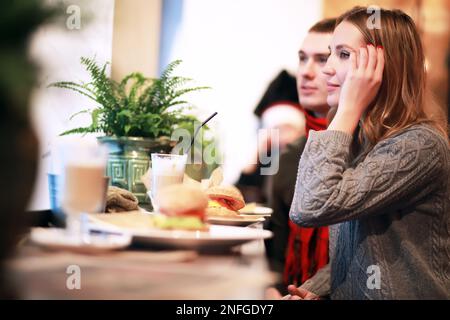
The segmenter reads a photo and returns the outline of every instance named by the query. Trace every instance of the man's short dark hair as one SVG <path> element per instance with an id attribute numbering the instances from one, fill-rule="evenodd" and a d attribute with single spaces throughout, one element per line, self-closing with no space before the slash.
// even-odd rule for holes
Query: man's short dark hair
<path id="1" fill-rule="evenodd" d="M 325 19 L 318 22 L 312 26 L 309 30 L 309 32 L 326 33 L 331 33 L 334 31 L 336 24 L 337 19 L 335 18 L 328 18 L 330 19 Z"/>

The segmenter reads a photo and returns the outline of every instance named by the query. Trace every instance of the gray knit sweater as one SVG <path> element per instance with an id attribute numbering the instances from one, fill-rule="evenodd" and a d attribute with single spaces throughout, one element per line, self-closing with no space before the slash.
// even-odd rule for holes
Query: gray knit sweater
<path id="1" fill-rule="evenodd" d="M 304 151 L 300 160 L 295 193 L 290 212 L 290 218 L 296 223 L 304 227 L 330 226 L 330 264 L 301 286 L 321 296 L 330 295 L 332 299 L 450 299 L 450 152 L 447 140 L 427 125 L 416 125 L 380 142 L 367 153 L 354 157 L 350 155 L 351 136 L 341 131 L 311 131 Z"/>

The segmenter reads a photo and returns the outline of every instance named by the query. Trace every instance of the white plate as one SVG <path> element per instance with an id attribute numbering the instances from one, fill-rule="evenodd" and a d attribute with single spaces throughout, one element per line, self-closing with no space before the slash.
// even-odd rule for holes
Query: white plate
<path id="1" fill-rule="evenodd" d="M 255 216 L 249 215 L 245 216 L 235 217 L 216 217 L 212 216 L 207 218 L 207 221 L 212 224 L 222 225 L 241 226 L 248 226 L 248 225 L 260 222 L 264 222 L 266 220 L 262 217 Z"/>
<path id="2" fill-rule="evenodd" d="M 145 230 L 131 229 L 124 229 L 96 219 L 91 219 L 91 229 L 101 230 L 108 232 L 118 232 L 122 231 L 131 234 L 133 238 L 133 243 L 137 244 L 171 248 L 186 249 L 209 250 L 222 250 L 251 241 L 266 239 L 272 237 L 272 232 L 261 229 L 229 226 L 215 225 L 210 225 L 209 231 L 191 231 L 171 230 L 149 229 Z"/>
<path id="3" fill-rule="evenodd" d="M 63 250 L 67 250 L 82 253 L 95 253 L 121 249 L 127 247 L 131 244 L 131 236 L 125 233 L 109 234 L 99 234 L 91 235 L 83 241 L 78 237 L 70 236 L 67 233 L 66 229 L 48 228 L 32 228 L 30 236 L 30 240 L 36 244 L 50 249 Z"/>
<path id="4" fill-rule="evenodd" d="M 258 206 L 257 206 L 253 208 L 244 208 L 238 211 L 242 214 L 251 215 L 256 215 L 269 216 L 273 213 L 273 209 L 268 207 Z"/>

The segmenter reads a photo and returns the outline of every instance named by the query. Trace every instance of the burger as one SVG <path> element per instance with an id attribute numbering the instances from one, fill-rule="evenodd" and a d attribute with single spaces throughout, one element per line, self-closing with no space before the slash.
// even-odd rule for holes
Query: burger
<path id="1" fill-rule="evenodd" d="M 206 231 L 209 229 L 208 224 L 205 223 L 205 210 L 208 205 L 208 198 L 203 190 L 196 186 L 180 184 L 164 187 L 157 195 L 155 199 L 159 209 L 159 214 L 155 216 L 154 221 L 155 227 L 162 229 L 190 230 L 195 231 Z"/>
<path id="2" fill-rule="evenodd" d="M 206 193 L 209 199 L 208 203 L 207 214 L 209 216 L 236 217 L 239 216 L 238 210 L 245 206 L 245 202 L 242 194 L 236 187 L 232 186 L 214 186 L 207 189 Z"/>

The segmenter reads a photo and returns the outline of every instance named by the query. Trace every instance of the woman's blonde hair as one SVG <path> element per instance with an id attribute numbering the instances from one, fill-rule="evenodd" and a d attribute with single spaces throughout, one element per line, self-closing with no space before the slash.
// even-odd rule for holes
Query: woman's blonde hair
<path id="1" fill-rule="evenodd" d="M 355 7 L 338 18 L 337 24 L 346 21 L 353 24 L 359 29 L 368 44 L 384 47 L 385 63 L 382 82 L 377 96 L 368 109 L 363 119 L 360 134 L 364 134 L 371 146 L 375 145 L 379 141 L 415 124 L 428 123 L 438 130 L 448 140 L 447 126 L 442 109 L 434 103 L 426 89 L 426 73 L 424 52 L 419 34 L 414 22 L 410 16 L 399 10 L 392 10 L 380 9 L 378 29 L 376 20 L 373 24 L 373 28 L 368 26 L 368 21 L 371 16 L 366 7 Z"/>

